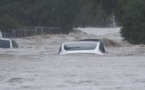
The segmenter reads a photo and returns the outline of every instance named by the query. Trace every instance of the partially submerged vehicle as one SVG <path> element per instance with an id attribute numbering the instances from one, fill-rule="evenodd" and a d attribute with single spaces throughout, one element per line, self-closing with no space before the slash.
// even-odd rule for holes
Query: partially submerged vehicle
<path id="1" fill-rule="evenodd" d="M 18 48 L 18 45 L 16 41 L 12 39 L 8 38 L 0 38 L 0 48 Z"/>
<path id="2" fill-rule="evenodd" d="M 82 39 L 79 41 L 89 41 L 100 42 L 101 50 L 103 53 L 106 52 L 105 49 L 106 44 L 105 43 L 103 40 L 99 39 Z"/>
<path id="3" fill-rule="evenodd" d="M 83 53 L 89 53 L 103 55 L 104 51 L 103 48 L 104 50 L 104 45 L 100 43 L 102 42 L 85 41 L 76 41 L 74 42 L 68 42 L 62 43 L 61 47 L 60 48 L 59 53 L 60 55 L 67 54 Z"/>
<path id="4" fill-rule="evenodd" d="M 100 39 L 82 39 L 79 41 L 90 41 L 99 42 L 103 44 L 105 46 L 106 46 L 106 42 L 105 44 L 104 40 Z"/>

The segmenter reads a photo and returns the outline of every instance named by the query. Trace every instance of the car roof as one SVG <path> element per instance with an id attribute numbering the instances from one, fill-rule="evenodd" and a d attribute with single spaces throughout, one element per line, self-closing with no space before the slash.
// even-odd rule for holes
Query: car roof
<path id="1" fill-rule="evenodd" d="M 0 38 L 0 40 L 12 40 L 9 38 Z"/>
<path id="2" fill-rule="evenodd" d="M 79 41 L 102 41 L 99 39 L 82 39 Z"/>
<path id="3" fill-rule="evenodd" d="M 69 44 L 89 44 L 91 43 L 94 44 L 92 43 L 96 44 L 101 42 L 97 41 L 99 42 L 87 41 L 76 41 L 72 42 L 65 42 L 61 44 L 66 44 L 64 45 Z"/>

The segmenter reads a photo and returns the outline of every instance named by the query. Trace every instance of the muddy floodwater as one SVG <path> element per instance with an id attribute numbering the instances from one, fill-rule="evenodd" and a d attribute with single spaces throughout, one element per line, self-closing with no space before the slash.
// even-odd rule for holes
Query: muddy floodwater
<path id="1" fill-rule="evenodd" d="M 68 35 L 50 35 L 36 36 L 21 38 L 15 38 L 19 45 L 19 49 L 0 49 L 0 90 L 145 90 L 145 45 L 132 45 L 127 43 L 123 41 L 119 33 L 119 28 L 112 28 L 107 29 L 107 28 L 102 29 L 98 28 L 97 29 L 93 28 L 78 28 L 86 33 L 80 34 L 82 33 L 71 33 Z M 59 48 L 62 42 L 70 41 L 74 41 L 82 39 L 89 39 L 106 38 L 108 38 L 116 42 L 122 46 L 118 47 L 105 47 L 106 51 L 105 55 L 89 54 L 78 54 L 62 55 L 58 55 Z"/>

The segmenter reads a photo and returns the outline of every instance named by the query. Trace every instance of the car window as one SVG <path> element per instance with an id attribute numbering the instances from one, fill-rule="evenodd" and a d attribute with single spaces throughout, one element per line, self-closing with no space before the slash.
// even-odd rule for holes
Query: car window
<path id="1" fill-rule="evenodd" d="M 13 49 L 14 48 L 18 48 L 18 45 L 15 40 L 12 40 Z"/>
<path id="2" fill-rule="evenodd" d="M 8 40 L 0 40 L 0 48 L 10 48 L 10 41 Z"/>
<path id="3" fill-rule="evenodd" d="M 92 50 L 96 48 L 96 44 L 92 43 L 88 43 L 90 44 L 68 44 L 64 45 L 64 49 L 69 51 L 76 50 Z"/>

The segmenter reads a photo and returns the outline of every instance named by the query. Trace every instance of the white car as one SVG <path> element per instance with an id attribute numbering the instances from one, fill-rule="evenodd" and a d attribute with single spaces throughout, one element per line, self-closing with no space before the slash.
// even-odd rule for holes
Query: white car
<path id="1" fill-rule="evenodd" d="M 0 48 L 18 48 L 18 45 L 16 41 L 12 39 L 6 38 L 0 38 Z"/>
<path id="2" fill-rule="evenodd" d="M 89 41 L 77 41 L 73 42 L 68 42 L 62 43 L 62 44 L 59 51 L 59 55 L 67 54 L 82 53 L 89 53 L 103 55 L 104 51 L 103 48 L 104 50 L 104 46 L 101 42 L 97 41 L 99 42 Z"/>

